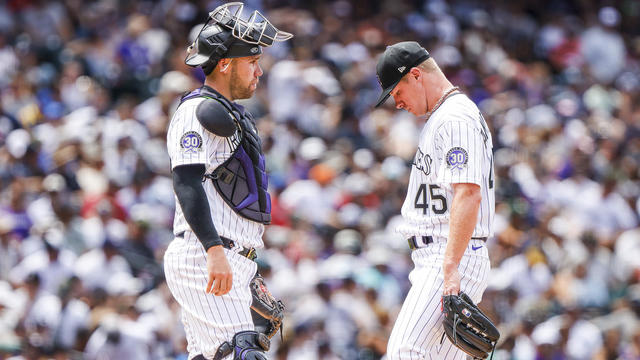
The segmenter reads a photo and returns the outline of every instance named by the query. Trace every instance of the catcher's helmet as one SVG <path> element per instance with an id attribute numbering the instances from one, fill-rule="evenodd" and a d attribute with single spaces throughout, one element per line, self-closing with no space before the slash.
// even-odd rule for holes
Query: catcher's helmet
<path id="1" fill-rule="evenodd" d="M 189 48 L 185 63 L 193 67 L 201 66 L 206 72 L 210 72 L 221 58 L 230 58 L 252 56 L 262 53 L 261 46 L 269 47 L 276 41 L 284 41 L 289 39 L 294 35 L 279 30 L 274 26 L 257 10 L 253 12 L 247 20 L 243 20 L 241 16 L 244 4 L 237 2 L 231 2 L 218 7 L 210 13 L 207 21 L 201 29 L 195 40 Z"/>

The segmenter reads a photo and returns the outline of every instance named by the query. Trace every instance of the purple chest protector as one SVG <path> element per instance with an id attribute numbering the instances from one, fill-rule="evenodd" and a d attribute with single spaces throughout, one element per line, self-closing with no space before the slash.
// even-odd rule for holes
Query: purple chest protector
<path id="1" fill-rule="evenodd" d="M 240 131 L 240 142 L 229 159 L 222 163 L 211 173 L 204 176 L 211 180 L 219 194 L 228 205 L 239 215 L 250 220 L 268 225 L 271 221 L 271 203 L 270 196 L 267 190 L 268 186 L 268 180 L 265 168 L 265 161 L 261 146 L 261 141 L 258 136 L 254 121 L 249 112 L 247 112 L 239 105 L 232 103 L 221 95 L 207 87 L 203 87 L 188 94 L 181 99 L 181 103 L 189 99 L 197 97 L 204 97 L 217 100 L 232 114 Z"/>

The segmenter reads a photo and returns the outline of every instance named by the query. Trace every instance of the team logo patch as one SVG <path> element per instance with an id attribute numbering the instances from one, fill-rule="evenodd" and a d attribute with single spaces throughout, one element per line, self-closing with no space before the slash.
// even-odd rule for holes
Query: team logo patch
<path id="1" fill-rule="evenodd" d="M 461 311 L 464 316 L 468 318 L 471 316 L 471 313 L 467 308 L 463 308 Z"/>
<path id="2" fill-rule="evenodd" d="M 446 161 L 449 168 L 457 169 L 461 170 L 463 168 L 467 166 L 468 158 L 468 154 L 466 150 L 460 147 L 454 147 L 448 151 L 446 157 Z"/>
<path id="3" fill-rule="evenodd" d="M 202 151 L 202 145 L 203 143 L 202 138 L 197 132 L 193 131 L 189 131 L 182 136 L 180 140 L 180 145 L 184 152 L 194 153 Z"/>

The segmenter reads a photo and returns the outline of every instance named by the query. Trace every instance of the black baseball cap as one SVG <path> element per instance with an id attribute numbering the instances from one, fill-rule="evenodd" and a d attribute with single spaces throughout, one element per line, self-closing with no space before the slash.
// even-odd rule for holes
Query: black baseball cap
<path id="1" fill-rule="evenodd" d="M 383 54 L 379 58 L 376 68 L 377 76 L 383 90 L 375 106 L 378 107 L 389 97 L 390 93 L 405 75 L 413 68 L 431 57 L 427 51 L 415 41 L 405 41 L 387 47 Z"/>

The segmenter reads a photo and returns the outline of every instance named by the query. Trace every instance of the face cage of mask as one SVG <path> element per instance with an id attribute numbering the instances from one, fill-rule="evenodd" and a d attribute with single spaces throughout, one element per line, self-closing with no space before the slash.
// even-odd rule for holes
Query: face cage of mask
<path id="1" fill-rule="evenodd" d="M 287 32 L 281 31 L 271 24 L 269 20 L 256 10 L 252 13 L 248 20 L 243 20 L 241 17 L 244 6 L 242 2 L 231 2 L 220 6 L 209 13 L 209 18 L 206 25 L 212 21 L 232 31 L 232 35 L 236 38 L 250 44 L 254 44 L 266 47 L 270 46 L 276 41 L 285 41 L 294 36 Z"/>

